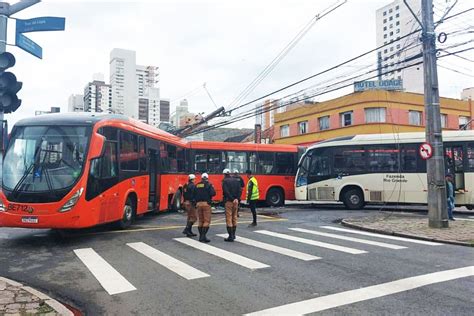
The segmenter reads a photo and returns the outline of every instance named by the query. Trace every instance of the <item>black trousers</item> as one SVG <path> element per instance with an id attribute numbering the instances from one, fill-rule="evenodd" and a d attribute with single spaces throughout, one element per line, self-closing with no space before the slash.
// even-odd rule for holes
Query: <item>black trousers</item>
<path id="1" fill-rule="evenodd" d="M 257 223 L 257 217 L 256 208 L 257 200 L 250 200 L 249 202 L 249 206 L 252 213 L 253 219 L 253 223 Z"/>

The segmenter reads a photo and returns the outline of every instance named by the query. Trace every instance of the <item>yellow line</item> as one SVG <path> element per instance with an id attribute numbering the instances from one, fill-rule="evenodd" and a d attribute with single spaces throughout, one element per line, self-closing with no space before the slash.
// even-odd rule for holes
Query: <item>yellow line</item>
<path id="1" fill-rule="evenodd" d="M 81 234 L 79 235 L 85 236 L 96 235 L 109 234 L 128 233 L 137 232 L 148 231 L 167 230 L 171 230 L 180 228 L 184 228 L 185 226 L 180 225 L 178 226 L 163 226 L 153 227 L 134 229 L 111 231 Z M 272 222 L 287 221 L 287 219 L 270 219 L 268 220 L 263 220 L 259 222 Z M 225 224 L 225 223 L 211 223 L 210 226 L 226 225 Z M 239 224 L 247 224 L 252 223 L 252 221 L 240 221 Z"/>

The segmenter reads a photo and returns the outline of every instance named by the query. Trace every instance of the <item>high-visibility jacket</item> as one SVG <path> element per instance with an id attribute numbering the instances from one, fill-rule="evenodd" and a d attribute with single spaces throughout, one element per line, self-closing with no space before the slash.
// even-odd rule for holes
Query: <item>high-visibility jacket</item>
<path id="1" fill-rule="evenodd" d="M 258 183 L 255 177 L 251 177 L 248 182 L 247 185 L 247 200 L 258 200 L 259 198 L 259 194 Z"/>

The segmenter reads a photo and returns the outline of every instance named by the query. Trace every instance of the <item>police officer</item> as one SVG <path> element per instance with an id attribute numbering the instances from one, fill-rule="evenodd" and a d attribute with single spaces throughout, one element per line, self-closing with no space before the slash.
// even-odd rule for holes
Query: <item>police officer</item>
<path id="1" fill-rule="evenodd" d="M 239 203 L 237 211 L 237 217 L 240 217 L 240 213 L 239 215 L 240 209 L 240 203 L 243 190 L 245 186 L 245 184 L 244 179 L 240 176 L 239 171 L 238 169 L 234 169 L 234 173 L 233 177 L 239 180 L 240 186 Z"/>
<path id="2" fill-rule="evenodd" d="M 215 190 L 213 186 L 208 180 L 208 173 L 203 173 L 201 177 L 201 182 L 197 183 L 195 188 L 193 197 L 196 204 L 198 216 L 199 221 L 198 228 L 200 234 L 199 241 L 202 242 L 211 242 L 206 236 L 207 232 L 208 232 L 211 219 L 211 205 L 212 197 L 216 195 Z"/>
<path id="3" fill-rule="evenodd" d="M 224 179 L 222 183 L 223 197 L 223 201 L 225 205 L 225 211 L 227 231 L 229 235 L 224 241 L 233 242 L 235 238 L 235 234 L 237 226 L 237 214 L 239 201 L 241 190 L 240 181 L 236 178 L 231 176 L 229 168 L 223 170 L 224 175 Z"/>
<path id="4" fill-rule="evenodd" d="M 258 183 L 256 179 L 252 174 L 251 170 L 247 170 L 246 173 L 248 178 L 246 198 L 251 210 L 253 218 L 253 222 L 249 225 L 249 227 L 253 226 L 257 226 L 257 221 L 256 206 L 257 202 L 259 199 L 259 194 Z"/>
<path id="5" fill-rule="evenodd" d="M 189 237 L 193 237 L 197 235 L 192 232 L 192 226 L 197 220 L 197 212 L 195 207 L 194 197 L 195 183 L 194 185 L 195 177 L 194 173 L 188 176 L 188 182 L 183 187 L 183 193 L 184 201 L 183 206 L 187 213 L 187 224 L 185 228 L 182 233 Z"/>

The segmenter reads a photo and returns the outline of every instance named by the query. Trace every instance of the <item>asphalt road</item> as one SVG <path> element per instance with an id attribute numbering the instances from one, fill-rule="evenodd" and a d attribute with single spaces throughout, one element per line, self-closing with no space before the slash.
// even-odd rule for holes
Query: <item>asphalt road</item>
<path id="1" fill-rule="evenodd" d="M 430 245 L 361 235 L 333 230 L 325 226 L 343 228 L 337 223 L 340 219 L 350 216 L 363 216 L 375 211 L 347 211 L 338 206 L 315 208 L 306 206 L 267 210 L 260 218 L 257 228 L 247 228 L 251 215 L 244 211 L 239 219 L 243 223 L 238 227 L 237 235 L 249 239 L 299 252 L 292 257 L 283 249 L 284 254 L 240 242 L 228 243 L 215 234 L 225 234 L 225 222 L 222 214 L 213 214 L 213 225 L 209 232 L 211 250 L 195 249 L 181 233 L 185 219 L 184 214 L 172 213 L 142 217 L 130 230 L 118 231 L 103 227 L 75 232 L 64 238 L 48 230 L 31 230 L 0 228 L 0 246 L 1 256 L 0 275 L 26 283 L 62 301 L 73 305 L 89 315 L 238 315 L 265 310 L 276 307 L 280 308 L 267 312 L 274 315 L 317 311 L 321 315 L 355 314 L 359 315 L 404 314 L 431 315 L 471 315 L 474 304 L 474 248 L 449 245 Z M 375 241 L 384 244 L 365 244 L 358 240 L 338 239 L 347 237 Z M 206 252 L 216 249 L 229 251 L 220 257 Z M 288 228 L 306 229 L 324 234 L 316 235 Z M 235 254 L 246 257 L 229 257 Z M 298 303 L 289 307 L 281 305 Z M 385 284 L 375 288 L 367 287 Z"/>

